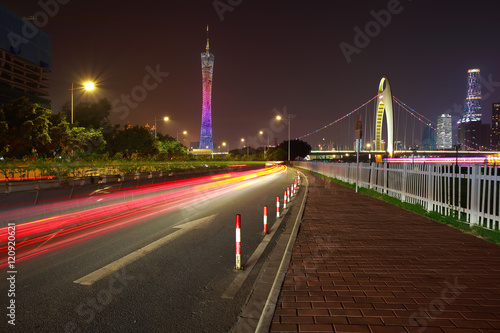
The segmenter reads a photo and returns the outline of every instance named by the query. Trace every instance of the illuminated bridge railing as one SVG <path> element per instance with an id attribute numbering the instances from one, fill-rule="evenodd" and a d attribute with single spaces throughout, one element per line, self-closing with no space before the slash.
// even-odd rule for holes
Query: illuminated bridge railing
<path id="1" fill-rule="evenodd" d="M 453 165 L 409 164 L 377 164 L 359 163 L 359 179 L 358 186 L 372 189 L 407 202 L 421 205 L 428 211 L 435 211 L 447 216 L 451 215 L 472 225 L 479 225 L 492 230 L 499 230 L 500 224 L 499 202 L 500 198 L 500 166 L 488 165 Z M 356 180 L 356 163 L 299 162 L 295 162 L 294 166 L 315 172 L 353 184 Z"/>

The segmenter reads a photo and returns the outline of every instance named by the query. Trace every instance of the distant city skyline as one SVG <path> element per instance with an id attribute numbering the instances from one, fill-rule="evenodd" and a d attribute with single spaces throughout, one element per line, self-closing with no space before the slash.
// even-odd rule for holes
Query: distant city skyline
<path id="1" fill-rule="evenodd" d="M 202 99 L 199 82 L 200 45 L 205 43 L 204 27 L 209 23 L 213 43 L 217 51 L 216 93 L 212 95 L 213 121 L 213 142 L 227 142 L 227 150 L 242 146 L 240 139 L 258 137 L 260 129 L 271 129 L 270 142 L 281 142 L 287 138 L 287 131 L 273 120 L 277 112 L 285 111 L 291 115 L 291 137 L 295 138 L 320 128 L 356 108 L 376 94 L 375 87 L 383 76 L 390 77 L 394 95 L 428 118 L 435 120 L 440 114 L 449 113 L 455 123 L 464 116 L 465 96 L 464 72 L 472 68 L 481 68 L 483 122 L 491 122 L 491 108 L 486 106 L 500 101 L 500 38 L 497 15 L 500 10 L 500 3 L 484 0 L 467 3 L 445 0 L 437 2 L 376 0 L 368 2 L 359 0 L 340 3 L 320 0 L 316 2 L 276 0 L 272 2 L 258 0 L 236 4 L 224 1 L 226 10 L 217 10 L 212 1 L 166 2 L 147 0 L 141 1 L 140 16 L 136 5 L 115 1 L 72 1 L 48 6 L 46 2 L 5 0 L 1 3 L 20 16 L 39 18 L 35 25 L 52 38 L 52 71 L 49 75 L 49 95 L 54 112 L 71 99 L 70 86 L 91 78 L 98 83 L 92 93 L 75 96 L 75 102 L 93 102 L 105 97 L 113 103 L 111 122 L 120 124 L 143 125 L 168 115 L 171 121 L 158 123 L 158 132 L 175 136 L 178 131 L 187 131 L 186 142 L 199 141 Z M 322 143 L 323 136 L 329 142 L 340 128 L 334 126 L 304 140 L 315 146 Z M 142 89 L 147 75 L 155 79 L 155 87 L 139 97 L 136 92 Z"/>

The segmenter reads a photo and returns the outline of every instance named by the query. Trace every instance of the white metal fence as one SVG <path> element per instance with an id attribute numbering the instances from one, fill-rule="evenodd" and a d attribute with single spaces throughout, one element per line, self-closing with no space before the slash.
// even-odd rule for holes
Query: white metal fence
<path id="1" fill-rule="evenodd" d="M 499 210 L 500 202 L 500 166 L 482 165 L 442 165 L 420 164 L 376 164 L 360 163 L 358 186 L 375 190 L 406 202 L 419 204 L 429 211 L 435 211 L 445 215 L 452 215 L 460 219 L 464 219 L 472 225 L 480 225 L 491 230 L 499 230 L 500 218 Z M 295 162 L 293 165 L 350 183 L 356 183 L 356 163 L 300 162 Z"/>

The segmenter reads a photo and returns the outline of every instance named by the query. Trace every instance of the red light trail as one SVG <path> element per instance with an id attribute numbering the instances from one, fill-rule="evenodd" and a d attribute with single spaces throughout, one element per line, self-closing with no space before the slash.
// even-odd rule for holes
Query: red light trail
<path id="1" fill-rule="evenodd" d="M 2 214 L 2 221 L 15 221 L 16 239 L 16 261 L 55 248 L 72 244 L 125 226 L 148 221 L 155 217 L 196 203 L 202 200 L 212 199 L 264 181 L 285 172 L 286 167 L 272 167 L 265 169 L 206 176 L 151 185 L 119 192 L 115 190 L 103 195 L 95 196 L 91 198 L 80 198 L 60 203 L 52 203 L 39 207 L 13 209 Z M 5 236 L 0 244 L 0 267 L 7 265 L 7 237 L 8 226 L 0 229 L 0 234 Z M 40 218 L 41 210 L 44 215 L 53 215 Z"/>

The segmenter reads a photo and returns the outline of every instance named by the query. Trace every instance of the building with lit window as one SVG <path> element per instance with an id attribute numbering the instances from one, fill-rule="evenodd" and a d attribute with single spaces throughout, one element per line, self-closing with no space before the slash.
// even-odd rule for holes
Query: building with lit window
<path id="1" fill-rule="evenodd" d="M 443 114 L 438 117 L 437 122 L 437 136 L 436 149 L 449 149 L 453 148 L 452 133 L 452 120 L 450 114 Z"/>
<path id="2" fill-rule="evenodd" d="M 436 149 L 436 131 L 432 126 L 432 124 L 428 123 L 424 128 L 422 134 L 422 148 L 425 150 L 432 150 Z"/>
<path id="3" fill-rule="evenodd" d="M 491 135 L 491 139 L 492 149 L 498 151 L 500 151 L 500 103 L 493 103 L 492 110 L 492 120 Z"/>
<path id="4" fill-rule="evenodd" d="M 458 140 L 463 150 L 480 150 L 483 145 L 481 131 L 482 127 L 481 118 L 482 114 L 481 107 L 481 92 L 480 69 L 469 69 L 467 75 L 467 91 L 464 109 L 464 115 L 458 122 Z"/>
<path id="5" fill-rule="evenodd" d="M 50 100 L 47 98 L 48 94 L 47 90 L 49 87 L 47 74 L 51 71 L 51 40 L 50 36 L 39 29 L 28 20 L 20 17 L 0 4 L 0 105 L 8 103 L 14 99 L 24 96 L 37 103 L 45 107 L 50 108 Z"/>

